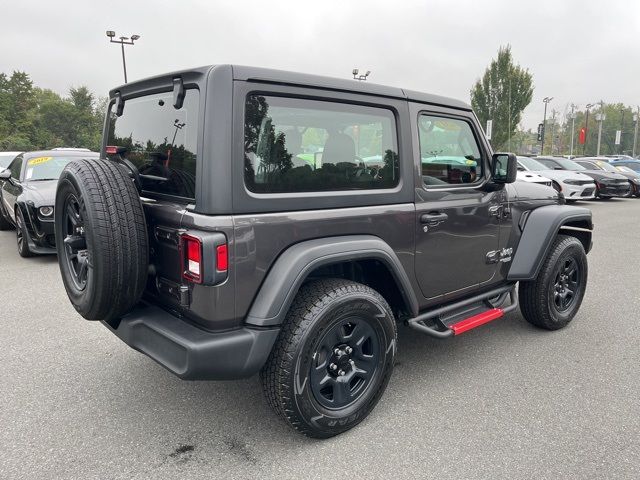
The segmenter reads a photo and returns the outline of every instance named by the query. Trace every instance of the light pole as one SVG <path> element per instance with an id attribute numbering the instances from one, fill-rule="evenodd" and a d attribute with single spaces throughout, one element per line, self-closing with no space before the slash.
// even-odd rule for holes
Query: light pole
<path id="1" fill-rule="evenodd" d="M 546 125 L 546 118 L 547 106 L 550 101 L 553 100 L 553 97 L 544 97 L 543 101 L 545 105 L 544 109 L 543 126 L 541 142 L 541 155 L 544 155 L 544 145 L 545 141 Z"/>
<path id="2" fill-rule="evenodd" d="M 596 104 L 587 104 L 586 106 L 586 110 L 585 131 L 585 140 L 583 146 L 583 155 L 587 154 L 586 153 L 586 149 L 588 141 L 588 131 L 589 129 L 588 124 L 590 107 L 591 108 Z"/>
<path id="3" fill-rule="evenodd" d="M 572 104 L 571 105 L 571 110 L 570 117 L 572 121 L 571 133 L 570 148 L 570 157 L 573 157 L 574 137 L 575 131 L 575 121 L 576 115 L 575 111 L 576 105 Z"/>
<path id="4" fill-rule="evenodd" d="M 596 120 L 599 121 L 598 137 L 597 148 L 596 156 L 600 155 L 601 140 L 602 130 L 602 126 L 604 119 L 605 121 L 604 107 L 604 103 L 602 100 L 600 103 L 600 113 L 597 115 Z"/>
<path id="5" fill-rule="evenodd" d="M 626 110 L 627 109 L 623 108 L 621 110 L 621 118 L 620 139 L 620 154 L 624 153 L 623 137 L 624 121 Z"/>
<path id="6" fill-rule="evenodd" d="M 637 141 L 638 129 L 638 122 L 640 119 L 640 106 L 638 107 L 637 108 L 637 112 L 633 115 L 634 127 L 634 137 L 632 155 L 635 159 Z"/>
<path id="7" fill-rule="evenodd" d="M 140 36 L 135 34 L 130 37 L 131 38 L 122 36 L 115 40 L 114 39 L 116 35 L 115 31 L 106 31 L 106 35 L 110 38 L 110 43 L 118 43 L 121 45 L 123 65 L 124 75 L 124 80 L 126 85 L 127 81 L 127 76 L 125 54 L 124 45 L 134 45 L 134 42 L 140 38 Z"/>
<path id="8" fill-rule="evenodd" d="M 552 123 L 551 136 L 552 134 L 551 141 L 551 155 L 553 155 L 554 151 L 555 135 L 556 117 L 557 111 L 554 109 L 552 109 Z"/>
<path id="9" fill-rule="evenodd" d="M 364 75 L 360 74 L 359 76 L 359 69 L 355 68 L 352 71 L 353 79 L 355 79 L 361 81 L 366 81 L 368 76 L 370 75 L 371 71 L 367 70 L 365 74 Z"/>
<path id="10" fill-rule="evenodd" d="M 186 122 L 180 123 L 178 118 L 174 122 L 175 131 L 173 137 L 171 144 L 172 148 L 173 147 L 178 131 L 182 129 L 186 124 Z"/>

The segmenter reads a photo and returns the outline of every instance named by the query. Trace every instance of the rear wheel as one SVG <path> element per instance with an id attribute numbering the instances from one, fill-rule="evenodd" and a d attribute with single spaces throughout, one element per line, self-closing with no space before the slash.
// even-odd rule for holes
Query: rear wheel
<path id="1" fill-rule="evenodd" d="M 374 407 L 384 392 L 393 369 L 396 341 L 396 326 L 393 314 L 385 299 L 374 290 L 364 285 L 340 279 L 313 281 L 301 288 L 288 314 L 277 342 L 261 374 L 264 392 L 272 408 L 293 428 L 308 436 L 319 438 L 327 438 L 348 430 L 362 421 Z"/>
<path id="2" fill-rule="evenodd" d="M 78 160 L 68 164 L 61 174 L 56 195 L 55 214 L 55 232 L 59 266 L 68 297 L 78 312 L 86 319 L 112 321 L 127 313 L 140 299 L 146 283 L 148 267 L 148 241 L 144 214 L 139 196 L 133 182 L 120 166 L 112 162 L 103 160 Z"/>
<path id="3" fill-rule="evenodd" d="M 586 289 L 588 270 L 586 254 L 582 244 L 577 238 L 563 235 L 558 235 L 553 244 L 547 257 L 544 262 L 536 279 L 528 282 L 521 282 L 519 287 L 520 307 L 524 317 L 530 323 L 541 328 L 555 330 L 562 328 L 569 324 L 579 310 Z"/>

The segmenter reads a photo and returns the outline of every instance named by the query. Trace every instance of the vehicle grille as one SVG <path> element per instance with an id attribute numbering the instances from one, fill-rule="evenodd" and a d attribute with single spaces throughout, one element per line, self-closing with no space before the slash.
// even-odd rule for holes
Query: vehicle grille
<path id="1" fill-rule="evenodd" d="M 582 197 L 592 196 L 595 189 L 585 189 L 581 194 Z"/>

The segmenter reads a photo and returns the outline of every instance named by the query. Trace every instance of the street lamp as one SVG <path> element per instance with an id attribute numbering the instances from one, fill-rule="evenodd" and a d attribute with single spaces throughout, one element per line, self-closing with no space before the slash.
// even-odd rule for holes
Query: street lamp
<path id="1" fill-rule="evenodd" d="M 604 107 L 604 102 L 600 100 L 600 113 L 596 115 L 596 119 L 599 123 L 598 135 L 597 148 L 596 156 L 599 156 L 600 154 L 601 141 L 603 120 L 605 120 Z"/>
<path id="2" fill-rule="evenodd" d="M 355 68 L 352 71 L 353 79 L 355 79 L 361 81 L 366 81 L 368 76 L 370 75 L 371 71 L 367 70 L 365 74 L 364 75 L 360 74 L 359 76 L 359 69 Z"/>
<path id="3" fill-rule="evenodd" d="M 545 103 L 544 111 L 543 126 L 541 142 L 542 142 L 541 147 L 541 155 L 544 155 L 544 144 L 545 140 L 546 122 L 546 118 L 547 106 L 550 101 L 553 100 L 553 97 L 546 97 L 543 99 L 544 105 Z"/>
<path id="4" fill-rule="evenodd" d="M 596 105 L 591 103 L 586 105 L 586 109 L 585 130 L 585 140 L 583 146 L 583 155 L 587 154 L 586 153 L 586 149 L 588 141 L 588 124 L 590 107 L 591 108 Z"/>
<path id="5" fill-rule="evenodd" d="M 110 43 L 117 43 L 121 44 L 124 75 L 124 80 L 127 84 L 127 76 L 125 54 L 124 45 L 133 45 L 140 37 L 139 35 L 135 34 L 130 37 L 131 38 L 122 36 L 118 39 L 114 39 L 116 35 L 115 31 L 106 30 L 106 36 L 109 37 Z"/>
<path id="6" fill-rule="evenodd" d="M 577 115 L 576 115 L 575 111 L 576 105 L 572 103 L 571 106 L 571 112 L 569 116 L 569 117 L 572 121 L 571 133 L 570 150 L 570 157 L 573 157 L 574 138 L 575 134 L 575 120 Z"/>
<path id="7" fill-rule="evenodd" d="M 637 112 L 633 114 L 634 130 L 634 137 L 632 155 L 635 159 L 638 130 L 638 122 L 640 118 L 640 107 L 637 107 Z"/>

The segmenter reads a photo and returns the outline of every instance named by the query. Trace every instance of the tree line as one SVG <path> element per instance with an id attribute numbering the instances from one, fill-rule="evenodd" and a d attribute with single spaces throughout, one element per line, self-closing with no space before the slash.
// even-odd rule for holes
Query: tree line
<path id="1" fill-rule="evenodd" d="M 52 90 L 36 87 L 27 72 L 15 71 L 10 75 L 0 72 L 0 150 L 12 150 L 23 151 L 62 147 L 85 147 L 95 151 L 100 149 L 102 127 L 107 104 L 107 98 L 98 98 L 85 86 L 71 87 L 67 96 L 62 96 Z"/>

